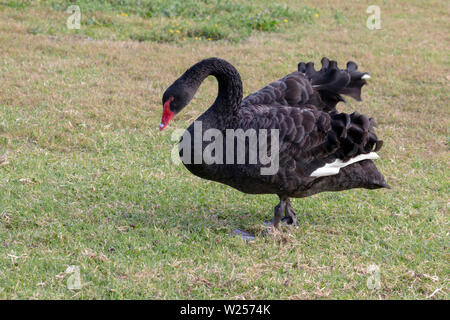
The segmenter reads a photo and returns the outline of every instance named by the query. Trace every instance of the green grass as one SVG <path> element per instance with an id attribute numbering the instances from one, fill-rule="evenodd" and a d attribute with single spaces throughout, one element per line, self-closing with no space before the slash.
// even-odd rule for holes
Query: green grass
<path id="1" fill-rule="evenodd" d="M 97 39 L 131 40 L 146 41 L 171 42 L 228 40 L 232 42 L 237 42 L 247 38 L 254 32 L 283 32 L 289 29 L 293 23 L 314 23 L 317 10 L 304 6 L 293 9 L 286 4 L 276 4 L 261 0 L 246 3 L 241 1 L 201 0 L 178 0 L 174 1 L 156 0 L 131 0 L 127 1 L 119 0 L 100 1 L 102 0 L 58 1 L 54 0 L 38 2 L 29 0 L 22 1 L 6 1 L 2 6 L 24 9 L 28 12 L 32 10 L 42 11 L 48 17 L 53 15 L 53 19 L 30 19 L 29 23 L 28 32 L 32 34 L 50 34 L 73 33 Z M 66 28 L 64 22 L 71 14 L 65 12 L 71 4 L 79 5 L 82 16 L 80 30 L 72 31 Z"/>
<path id="2" fill-rule="evenodd" d="M 0 1 L 0 298 L 13 299 L 197 298 L 344 299 L 449 299 L 448 215 L 449 183 L 449 73 L 448 7 L 440 1 L 405 1 L 381 4 L 382 29 L 372 31 L 365 28 L 367 3 L 318 1 L 313 9 L 302 2 L 240 1 L 205 2 L 121 1 L 78 1 L 82 11 L 81 30 L 65 29 L 67 1 Z M 363 92 L 363 103 L 352 101 L 338 108 L 348 112 L 356 109 L 377 119 L 379 136 L 385 141 L 377 165 L 393 189 L 376 191 L 360 190 L 322 194 L 292 201 L 300 224 L 298 229 L 283 228 L 279 234 L 249 242 L 226 235 L 235 228 L 258 231 L 262 221 L 271 219 L 276 196 L 248 196 L 223 185 L 198 179 L 170 160 L 172 130 L 186 127 L 213 102 L 217 91 L 215 79 L 205 81 L 190 106 L 177 116 L 165 131 L 159 132 L 162 93 L 186 68 L 204 57 L 219 56 L 233 63 L 241 73 L 246 95 L 294 70 L 301 59 L 319 62 L 324 55 L 339 61 L 356 60 L 362 70 L 371 71 L 372 79 Z M 82 290 L 68 290 L 66 268 L 72 265 L 80 266 Z M 366 286 L 372 263 L 381 269 L 381 288 L 373 291 Z M 265 19 L 278 21 L 274 28 L 256 27 Z M 178 23 L 186 32 L 170 36 L 168 30 Z M 215 27 L 220 36 L 192 31 Z"/>

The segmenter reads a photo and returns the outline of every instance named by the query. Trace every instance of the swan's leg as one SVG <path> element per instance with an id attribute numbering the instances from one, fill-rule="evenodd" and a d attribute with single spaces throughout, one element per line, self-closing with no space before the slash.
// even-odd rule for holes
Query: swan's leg
<path id="1" fill-rule="evenodd" d="M 283 216 L 283 212 L 285 212 L 286 208 L 286 199 L 280 197 L 280 201 L 278 205 L 274 208 L 274 216 L 272 220 L 271 219 L 271 224 L 273 227 L 278 228 L 279 223 L 281 220 Z"/>
<path id="2" fill-rule="evenodd" d="M 280 201 L 276 207 L 275 205 L 274 212 L 274 216 L 272 220 L 264 223 L 266 227 L 268 227 L 263 235 L 270 234 L 274 231 L 271 227 L 278 228 L 280 221 L 282 221 L 289 225 L 297 226 L 298 225 L 297 221 L 295 217 L 295 212 L 291 206 L 289 198 L 285 198 L 280 196 Z M 255 239 L 255 236 L 247 232 L 238 229 L 234 229 L 230 235 L 239 235 L 242 239 L 247 240 L 251 240 Z M 284 212 L 284 217 L 282 216 Z"/>
<path id="3" fill-rule="evenodd" d="M 298 226 L 298 223 L 295 216 L 296 216 L 296 214 L 290 202 L 289 198 L 287 198 L 286 201 L 286 206 L 285 215 L 282 219 L 282 221 L 289 225 Z"/>

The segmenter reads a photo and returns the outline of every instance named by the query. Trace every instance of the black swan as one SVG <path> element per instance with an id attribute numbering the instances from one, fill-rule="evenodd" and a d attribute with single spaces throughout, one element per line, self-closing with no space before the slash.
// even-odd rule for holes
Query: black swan
<path id="1" fill-rule="evenodd" d="M 180 142 L 180 155 L 186 168 L 198 177 L 222 183 L 248 194 L 277 194 L 281 200 L 274 210 L 274 216 L 270 224 L 276 228 L 281 221 L 296 225 L 295 213 L 288 199 L 306 197 L 323 191 L 339 191 L 354 188 L 376 189 L 389 187 L 371 159 L 379 158 L 376 153 L 383 145 L 374 132 L 375 120 L 357 112 L 350 114 L 336 112 L 336 104 L 344 100 L 341 95 L 346 95 L 361 101 L 361 89 L 371 75 L 359 71 L 355 62 L 348 62 L 345 70 L 338 69 L 336 62 L 323 57 L 321 70 L 316 71 L 312 62 L 298 64 L 298 70 L 244 98 L 240 75 L 229 62 L 216 58 L 210 58 L 201 61 L 191 67 L 165 91 L 162 99 L 163 112 L 160 130 L 164 129 L 172 118 L 188 104 L 205 78 L 211 75 L 218 79 L 218 95 L 215 101 L 185 132 Z M 276 172 L 262 174 L 262 169 L 269 167 L 269 163 L 250 154 L 255 148 L 259 154 L 264 152 L 279 162 Z M 257 132 L 265 133 L 252 140 L 251 134 L 241 136 L 241 149 L 239 149 L 239 138 L 236 132 L 240 130 L 241 134 L 253 129 Z M 221 133 L 225 136 L 233 134 L 230 140 L 217 136 Z M 196 141 L 194 135 L 201 138 L 199 146 Z M 205 159 L 206 150 L 212 157 Z M 214 134 L 207 134 L 209 129 L 214 129 Z M 213 141 L 218 143 L 211 148 Z M 223 144 L 223 148 L 218 147 L 219 143 Z"/>

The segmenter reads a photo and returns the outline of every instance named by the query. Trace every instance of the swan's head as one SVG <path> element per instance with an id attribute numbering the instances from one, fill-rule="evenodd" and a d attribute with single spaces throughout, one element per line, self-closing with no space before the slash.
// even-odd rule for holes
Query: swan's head
<path id="1" fill-rule="evenodd" d="M 166 90 L 162 98 L 163 110 L 161 123 L 159 127 L 160 131 L 164 129 L 175 115 L 179 112 L 189 103 L 193 96 L 192 90 L 189 90 L 189 87 L 179 80 L 177 80 Z"/>

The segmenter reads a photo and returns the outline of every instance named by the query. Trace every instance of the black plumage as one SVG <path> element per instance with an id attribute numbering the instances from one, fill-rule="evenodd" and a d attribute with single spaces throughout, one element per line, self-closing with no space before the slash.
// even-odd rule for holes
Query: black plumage
<path id="1" fill-rule="evenodd" d="M 375 121 L 357 112 L 351 114 L 339 113 L 336 109 L 336 104 L 344 100 L 341 95 L 347 95 L 361 101 L 361 90 L 369 73 L 361 73 L 354 62 L 348 62 L 345 70 L 338 69 L 337 62 L 322 58 L 322 69 L 315 71 L 313 63 L 299 63 L 298 70 L 250 95 L 243 99 L 241 78 L 238 72 L 229 62 L 216 58 L 210 58 L 199 62 L 189 69 L 166 90 L 162 99 L 165 108 L 161 130 L 165 127 L 172 116 L 181 111 L 190 101 L 204 79 L 210 75 L 217 77 L 219 90 L 215 102 L 197 120 L 202 122 L 202 133 L 211 128 L 218 129 L 226 135 L 226 129 L 258 130 L 263 129 L 279 129 L 279 169 L 274 175 L 261 175 L 261 168 L 265 166 L 259 161 L 253 164 L 226 164 L 226 144 L 224 148 L 222 163 L 194 163 L 194 142 L 191 143 L 191 159 L 183 161 L 188 170 L 202 178 L 223 183 L 248 194 L 277 194 L 280 198 L 280 203 L 276 206 L 272 224 L 277 227 L 284 212 L 287 223 L 296 223 L 295 214 L 289 201 L 290 197 L 304 197 L 325 191 L 337 191 L 355 188 L 363 188 L 372 189 L 389 187 L 373 162 L 368 159 L 356 162 L 341 168 L 338 174 L 323 176 L 311 176 L 316 170 L 336 161 L 348 161 L 355 157 L 379 150 L 383 144 L 374 133 Z M 245 159 L 249 159 L 250 138 L 245 143 Z M 194 137 L 194 123 L 186 131 Z M 268 145 L 263 147 L 269 150 L 273 139 L 269 133 Z M 202 151 L 208 146 L 209 142 L 202 143 Z M 237 150 L 234 146 L 235 161 L 237 156 Z"/>

